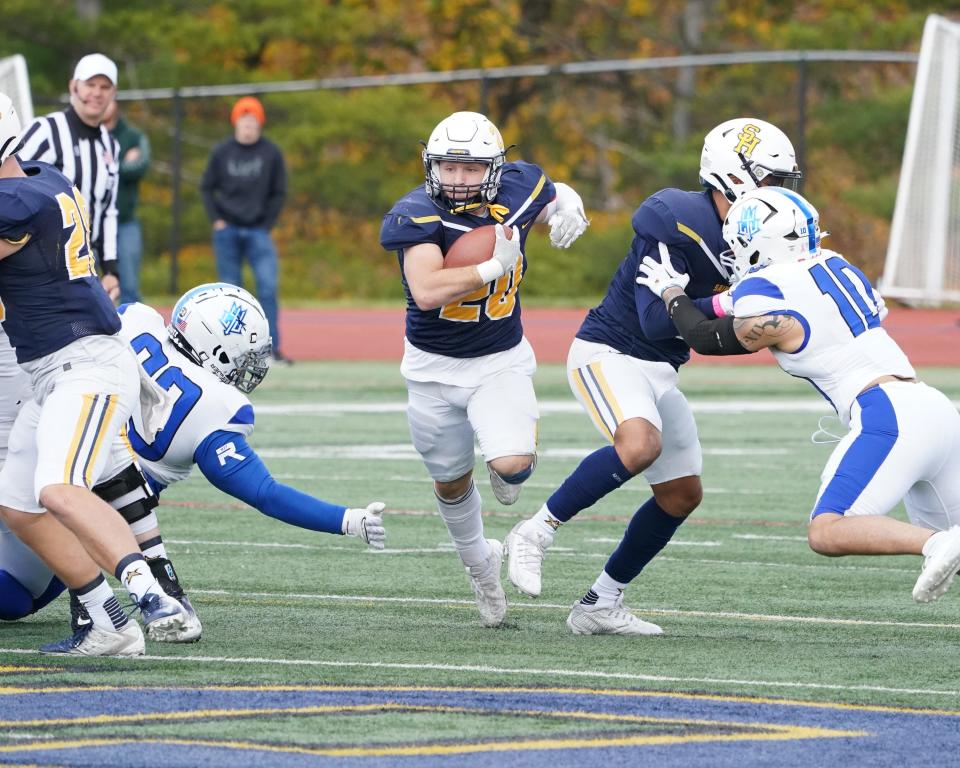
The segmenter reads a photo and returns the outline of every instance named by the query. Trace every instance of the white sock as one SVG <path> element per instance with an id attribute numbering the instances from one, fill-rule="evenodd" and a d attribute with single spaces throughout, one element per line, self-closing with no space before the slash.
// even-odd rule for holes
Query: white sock
<path id="1" fill-rule="evenodd" d="M 597 607 L 609 607 L 618 601 L 627 585 L 613 579 L 604 570 L 594 583 L 592 589 L 596 594 L 598 598 L 596 604 Z"/>
<path id="2" fill-rule="evenodd" d="M 119 603 L 112 589 L 105 579 L 100 576 L 100 582 L 92 589 L 82 594 L 75 593 L 80 602 L 86 610 L 94 626 L 111 631 L 116 631 L 122 628 L 128 621 L 127 617 Z"/>
<path id="3" fill-rule="evenodd" d="M 552 541 L 552 539 L 559 528 L 563 523 L 550 512 L 546 504 L 543 504 L 539 511 L 525 523 L 524 527 L 528 526 L 533 526 L 537 530 L 548 535 Z"/>
<path id="4" fill-rule="evenodd" d="M 126 588 L 134 602 L 138 602 L 149 592 L 161 595 L 165 594 L 153 575 L 146 561 L 141 557 L 130 562 L 122 569 L 118 577 L 122 585 Z"/>
<path id="5" fill-rule="evenodd" d="M 485 561 L 490 553 L 490 548 L 484 537 L 483 525 L 481 517 L 481 497 L 475 485 L 471 484 L 470 489 L 459 499 L 451 503 L 437 496 L 438 510 L 446 525 L 461 560 L 465 566 L 479 565 Z"/>

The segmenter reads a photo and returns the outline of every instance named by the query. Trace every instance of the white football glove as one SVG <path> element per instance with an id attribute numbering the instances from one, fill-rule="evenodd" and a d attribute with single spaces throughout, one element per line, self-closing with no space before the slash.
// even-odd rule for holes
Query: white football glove
<path id="1" fill-rule="evenodd" d="M 877 300 L 878 312 L 879 319 L 882 323 L 888 315 L 889 310 L 882 295 L 878 291 L 874 290 L 874 295 Z"/>
<path id="2" fill-rule="evenodd" d="M 636 283 L 648 287 L 655 295 L 660 296 L 668 289 L 675 287 L 684 290 L 688 284 L 690 279 L 689 275 L 677 272 L 672 265 L 667 247 L 664 243 L 659 242 L 658 247 L 661 258 L 660 262 L 649 256 L 644 257 L 639 268 L 639 274 L 636 279 Z"/>
<path id="3" fill-rule="evenodd" d="M 343 518 L 342 531 L 345 535 L 359 537 L 373 549 L 382 550 L 385 546 L 385 530 L 381 514 L 385 508 L 385 504 L 381 502 L 374 502 L 369 504 L 364 508 L 350 508 L 346 510 Z"/>
<path id="4" fill-rule="evenodd" d="M 589 224 L 582 209 L 558 210 L 547 220 L 550 227 L 550 240 L 552 245 L 557 248 L 567 248 L 584 233 Z"/>
<path id="5" fill-rule="evenodd" d="M 512 227 L 512 239 L 507 239 L 502 224 L 495 224 L 495 243 L 492 258 L 477 265 L 477 269 L 485 284 L 499 278 L 509 271 L 513 269 L 520 255 L 520 236 L 518 227 Z"/>

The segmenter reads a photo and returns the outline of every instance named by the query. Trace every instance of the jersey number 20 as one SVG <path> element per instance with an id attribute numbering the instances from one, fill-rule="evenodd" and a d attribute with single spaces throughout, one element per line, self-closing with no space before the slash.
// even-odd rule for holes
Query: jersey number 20
<path id="1" fill-rule="evenodd" d="M 56 196 L 61 211 L 64 228 L 69 234 L 65 246 L 65 261 L 70 280 L 96 275 L 89 240 L 89 230 L 86 201 L 78 190 L 74 189 L 73 196 L 63 191 Z"/>

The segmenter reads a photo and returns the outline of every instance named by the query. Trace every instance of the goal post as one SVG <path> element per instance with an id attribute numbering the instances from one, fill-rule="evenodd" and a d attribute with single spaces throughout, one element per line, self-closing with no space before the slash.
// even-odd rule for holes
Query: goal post
<path id="1" fill-rule="evenodd" d="M 22 55 L 18 54 L 0 59 L 0 93 L 4 93 L 11 98 L 22 125 L 26 126 L 34 118 L 32 99 L 28 76 L 26 61 Z"/>
<path id="2" fill-rule="evenodd" d="M 882 294 L 913 304 L 931 306 L 960 302 L 960 122 L 958 116 L 960 89 L 960 24 L 932 14 L 927 18 L 924 28 L 889 243 L 880 287 Z"/>

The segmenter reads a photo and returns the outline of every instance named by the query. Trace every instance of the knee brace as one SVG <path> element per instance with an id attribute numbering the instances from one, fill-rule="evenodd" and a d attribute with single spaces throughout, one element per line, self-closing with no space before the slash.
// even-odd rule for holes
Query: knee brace
<path id="1" fill-rule="evenodd" d="M 150 487 L 138 464 L 132 463 L 117 475 L 93 487 L 94 493 L 117 510 L 130 525 L 148 516 L 159 503 L 159 499 Z"/>
<path id="2" fill-rule="evenodd" d="M 503 482 L 512 485 L 518 485 L 523 483 L 532 475 L 537 463 L 537 456 L 533 455 L 530 463 L 525 469 L 513 474 L 505 475 L 497 471 L 490 467 L 491 471 L 496 473 Z"/>

